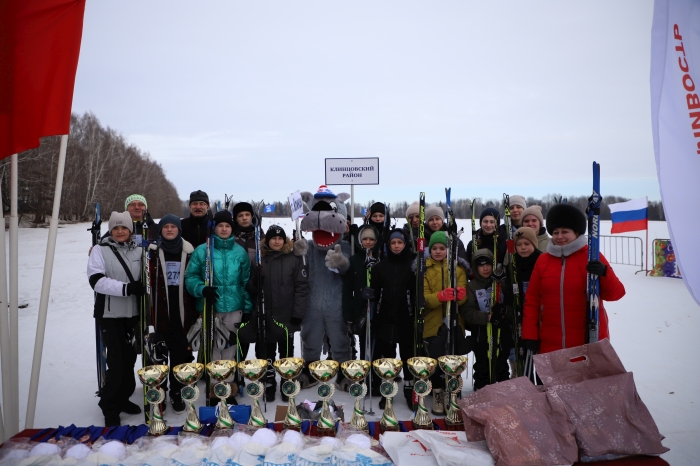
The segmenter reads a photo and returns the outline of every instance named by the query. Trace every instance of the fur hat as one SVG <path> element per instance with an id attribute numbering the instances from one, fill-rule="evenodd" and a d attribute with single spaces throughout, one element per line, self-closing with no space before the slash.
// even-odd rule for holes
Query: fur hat
<path id="1" fill-rule="evenodd" d="M 517 247 L 518 240 L 523 239 L 530 241 L 535 249 L 536 251 L 538 248 L 538 242 L 535 230 L 529 227 L 522 227 L 518 228 L 514 234 L 514 241 Z"/>
<path id="2" fill-rule="evenodd" d="M 131 202 L 137 201 L 141 201 L 146 207 L 147 208 L 148 207 L 146 199 L 143 195 L 137 194 L 133 194 L 129 196 L 128 196 L 125 201 L 124 208 L 126 210 L 128 206 Z"/>
<path id="3" fill-rule="evenodd" d="M 425 209 L 425 217 L 426 221 L 430 219 L 431 217 L 435 216 L 439 216 L 443 222 L 445 221 L 444 210 L 443 212 L 442 208 L 437 205 L 433 205 L 428 207 Z"/>
<path id="4" fill-rule="evenodd" d="M 578 235 L 583 235 L 586 231 L 586 216 L 578 207 L 572 204 L 556 204 L 548 210 L 546 221 L 546 228 L 548 233 L 552 235 L 554 230 L 558 228 L 568 228 L 572 230 Z"/>
<path id="5" fill-rule="evenodd" d="M 265 242 L 269 245 L 271 239 L 275 237 L 281 237 L 285 242 L 287 238 L 285 230 L 281 226 L 277 225 L 271 225 L 268 229 L 265 236 Z"/>
<path id="6" fill-rule="evenodd" d="M 194 191 L 190 194 L 189 203 L 190 205 L 194 202 L 200 201 L 205 202 L 208 206 L 209 204 L 209 198 L 206 192 L 200 190 Z"/>
<path id="7" fill-rule="evenodd" d="M 215 226 L 216 225 L 220 223 L 228 223 L 233 229 L 234 227 L 234 221 L 231 213 L 225 210 L 219 212 L 218 211 L 214 217 Z"/>
<path id="8" fill-rule="evenodd" d="M 419 201 L 415 201 L 407 208 L 406 213 L 406 217 L 410 217 L 412 215 L 418 215 L 419 213 Z"/>
<path id="9" fill-rule="evenodd" d="M 444 231 L 435 231 L 437 232 L 433 232 L 430 238 L 429 245 L 429 250 L 431 249 L 433 245 L 438 243 L 442 244 L 446 246 L 447 244 L 447 240 L 446 235 Z"/>
<path id="10" fill-rule="evenodd" d="M 513 195 L 509 197 L 509 207 L 516 205 L 521 207 L 524 209 L 528 208 L 526 201 L 524 197 L 520 195 Z"/>
<path id="11" fill-rule="evenodd" d="M 108 224 L 109 229 L 110 233 L 115 227 L 120 226 L 126 227 L 133 235 L 133 222 L 131 217 L 128 212 L 117 212 L 115 211 L 111 213 Z"/>
<path id="12" fill-rule="evenodd" d="M 542 210 L 541 206 L 535 205 L 526 208 L 522 213 L 521 217 L 521 221 L 527 217 L 525 216 L 534 215 L 539 221 L 540 227 L 544 226 L 544 219 L 542 214 Z"/>
<path id="13" fill-rule="evenodd" d="M 239 213 L 244 212 L 250 212 L 252 216 L 254 213 L 253 208 L 251 204 L 247 202 L 239 202 L 234 205 L 233 210 L 233 218 L 235 219 Z"/>
<path id="14" fill-rule="evenodd" d="M 483 220 L 485 216 L 491 216 L 495 218 L 496 224 L 497 225 L 501 224 L 500 223 L 500 215 L 499 213 L 496 209 L 489 207 L 482 211 L 479 217 L 479 219 L 480 225 Z"/>

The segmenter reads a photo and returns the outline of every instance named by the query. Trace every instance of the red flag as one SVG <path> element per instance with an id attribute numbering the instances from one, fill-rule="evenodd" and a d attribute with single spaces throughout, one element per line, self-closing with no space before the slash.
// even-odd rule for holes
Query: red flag
<path id="1" fill-rule="evenodd" d="M 79 55 L 85 4 L 85 0 L 0 0 L 0 159 L 38 146 L 40 137 L 69 133 L 70 119 L 75 77 Z"/>

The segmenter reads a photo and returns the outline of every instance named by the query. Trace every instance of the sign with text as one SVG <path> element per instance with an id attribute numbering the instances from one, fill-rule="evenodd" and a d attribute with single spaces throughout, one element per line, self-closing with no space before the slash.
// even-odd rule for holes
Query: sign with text
<path id="1" fill-rule="evenodd" d="M 288 196 L 288 201 L 290 206 L 292 221 L 304 216 L 303 215 L 303 208 L 304 204 L 301 196 L 300 191 L 297 191 Z"/>
<path id="2" fill-rule="evenodd" d="M 355 158 L 351 159 L 335 158 L 325 158 L 325 185 L 366 185 L 379 184 L 379 158 Z"/>

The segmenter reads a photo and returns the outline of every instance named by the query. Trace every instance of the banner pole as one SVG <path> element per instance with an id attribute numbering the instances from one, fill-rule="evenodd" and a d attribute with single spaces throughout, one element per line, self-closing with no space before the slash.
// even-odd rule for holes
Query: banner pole
<path id="1" fill-rule="evenodd" d="M 354 206 L 354 185 L 351 185 L 351 201 L 350 208 L 351 212 L 350 214 L 351 222 L 351 226 L 354 225 L 355 221 Z M 350 238 L 351 248 L 351 257 L 354 256 L 354 239 L 352 235 L 352 234 L 348 237 Z"/>
<path id="2" fill-rule="evenodd" d="M 10 312 L 9 316 L 10 328 L 11 379 L 13 404 L 5 409 L 11 413 L 11 423 L 5 434 L 10 437 L 19 432 L 19 381 L 18 358 L 18 154 L 12 154 L 11 159 L 10 182 L 10 198 L 11 206 L 9 232 L 9 294 Z"/>
<path id="3" fill-rule="evenodd" d="M 0 231 L 0 352 L 2 372 L 2 388 L 3 392 L 2 403 L 4 407 L 4 412 L 0 424 L 4 424 L 1 441 L 5 441 L 9 436 L 5 438 L 5 432 L 9 433 L 12 429 L 11 425 L 13 396 L 12 398 L 11 367 L 8 312 L 7 281 L 7 271 L 5 233 L 5 221 L 2 197 L 0 194 L 0 213 L 2 220 L 2 231 Z"/>
<path id="4" fill-rule="evenodd" d="M 60 208 L 68 135 L 62 135 L 60 145 L 52 215 L 50 223 L 48 242 L 46 252 L 40 300 L 33 359 L 25 424 L 25 429 L 32 429 L 34 425 L 36 406 L 45 332 L 55 250 Z"/>

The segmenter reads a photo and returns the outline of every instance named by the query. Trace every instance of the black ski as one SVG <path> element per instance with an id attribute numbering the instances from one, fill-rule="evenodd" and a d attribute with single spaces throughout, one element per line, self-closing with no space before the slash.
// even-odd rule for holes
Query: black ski
<path id="1" fill-rule="evenodd" d="M 98 387 L 96 394 L 99 397 L 106 381 L 106 349 L 101 338 L 101 331 L 98 319 L 95 319 L 96 356 L 96 363 Z M 99 203 L 95 203 L 95 217 L 90 228 L 86 229 L 91 233 L 93 247 L 99 244 L 101 235 L 101 208 Z"/>

